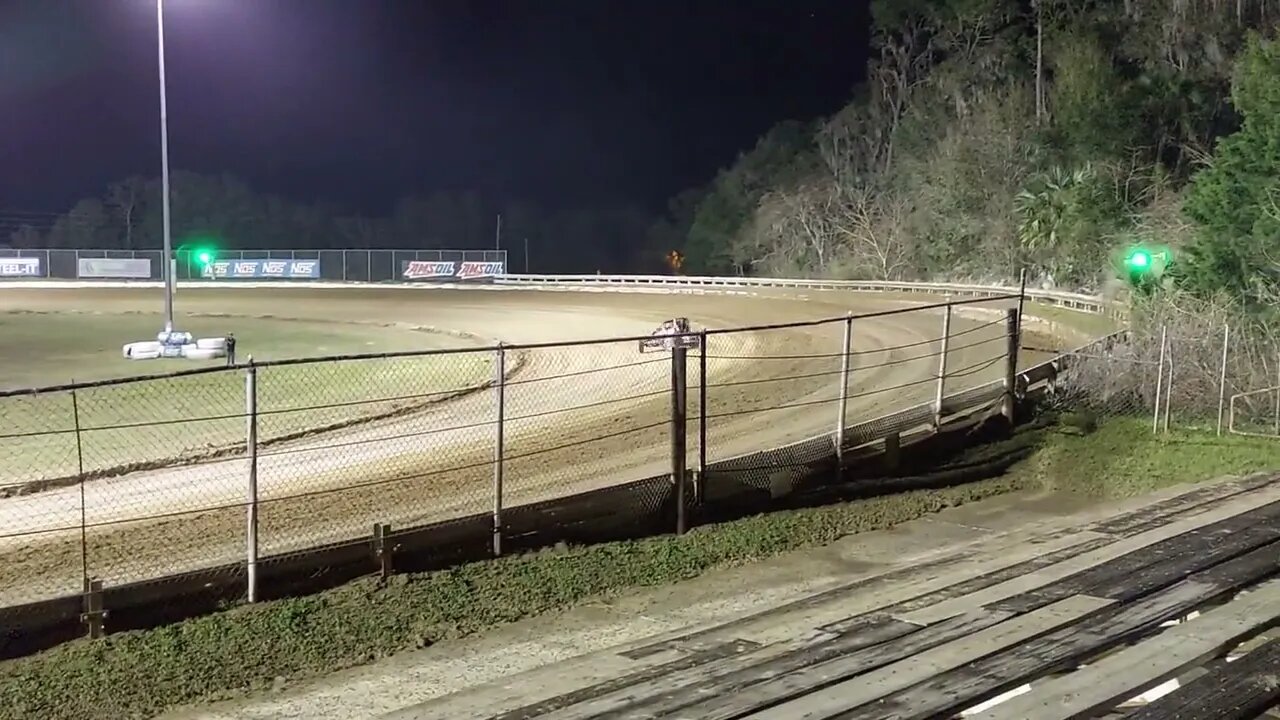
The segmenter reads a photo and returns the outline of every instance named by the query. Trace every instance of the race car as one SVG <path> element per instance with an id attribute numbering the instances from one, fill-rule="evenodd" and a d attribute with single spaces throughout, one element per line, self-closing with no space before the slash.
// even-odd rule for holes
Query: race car
<path id="1" fill-rule="evenodd" d="M 699 346 L 699 336 L 692 332 L 688 318 L 675 318 L 664 322 L 651 333 L 650 337 L 639 341 L 639 349 L 641 353 L 672 350 L 676 347 L 695 348 Z"/>

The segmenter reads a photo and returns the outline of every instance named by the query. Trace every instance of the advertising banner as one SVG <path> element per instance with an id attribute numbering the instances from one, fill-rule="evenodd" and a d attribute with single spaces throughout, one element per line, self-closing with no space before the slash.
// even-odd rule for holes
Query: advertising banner
<path id="1" fill-rule="evenodd" d="M 151 279 L 151 260 L 146 258 L 138 259 L 85 258 L 79 258 L 78 263 L 78 278 L 108 278 Z"/>
<path id="2" fill-rule="evenodd" d="M 402 265 L 402 278 L 406 280 L 435 280 L 443 282 L 454 281 L 484 281 L 505 274 L 505 264 L 501 262 L 480 262 L 466 261 L 461 263 L 450 261 L 404 261 Z"/>
<path id="3" fill-rule="evenodd" d="M 41 258 L 24 258 L 0 257 L 0 277 L 42 277 Z"/>
<path id="4" fill-rule="evenodd" d="M 318 279 L 320 275 L 319 261 L 314 259 L 302 260 L 257 260 L 216 260 L 208 264 L 204 269 L 203 276 L 207 278 L 222 279 Z"/>

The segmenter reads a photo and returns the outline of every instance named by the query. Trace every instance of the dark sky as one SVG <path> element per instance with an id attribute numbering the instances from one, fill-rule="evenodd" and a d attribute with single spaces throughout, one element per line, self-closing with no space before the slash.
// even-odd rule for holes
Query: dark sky
<path id="1" fill-rule="evenodd" d="M 561 208 L 623 199 L 656 207 L 679 190 L 703 183 L 772 124 L 783 119 L 816 117 L 839 108 L 862 78 L 868 29 L 864 1 L 851 0 L 165 0 L 171 167 L 241 176 L 258 189 L 303 201 L 329 201 L 353 212 L 382 213 L 406 193 L 473 189 L 495 200 L 522 198 Z M 0 0 L 0 210 L 58 211 L 128 174 L 159 175 L 155 0 Z"/>

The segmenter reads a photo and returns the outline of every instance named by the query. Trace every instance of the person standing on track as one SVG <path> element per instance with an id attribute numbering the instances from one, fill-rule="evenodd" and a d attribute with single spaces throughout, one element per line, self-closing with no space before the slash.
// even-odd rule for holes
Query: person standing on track
<path id="1" fill-rule="evenodd" d="M 233 333 L 228 333 L 225 339 L 226 354 L 228 367 L 235 365 L 236 349 L 236 339 Z"/>

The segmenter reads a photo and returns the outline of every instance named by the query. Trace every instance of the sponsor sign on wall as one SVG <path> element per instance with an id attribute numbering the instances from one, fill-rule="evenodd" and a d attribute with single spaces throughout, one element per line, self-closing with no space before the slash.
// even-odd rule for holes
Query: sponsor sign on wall
<path id="1" fill-rule="evenodd" d="M 149 279 L 151 275 L 151 260 L 146 258 L 138 259 L 89 258 L 79 258 L 78 263 L 78 278 L 110 278 Z"/>
<path id="2" fill-rule="evenodd" d="M 22 258 L 0 257 L 0 277 L 42 277 L 41 266 L 41 258 Z"/>
<path id="3" fill-rule="evenodd" d="M 226 278 L 233 279 L 316 279 L 320 277 L 319 261 L 314 259 L 302 260 L 216 260 L 208 264 L 203 273 L 203 277 L 218 279 Z"/>
<path id="4" fill-rule="evenodd" d="M 505 264 L 501 262 L 485 262 L 467 261 L 463 262 L 443 261 L 405 261 L 402 265 L 402 279 L 409 280 L 466 281 L 484 281 L 505 274 Z"/>

